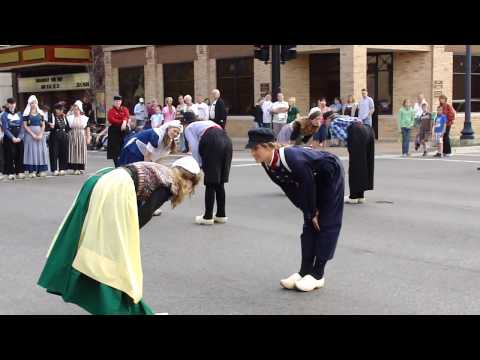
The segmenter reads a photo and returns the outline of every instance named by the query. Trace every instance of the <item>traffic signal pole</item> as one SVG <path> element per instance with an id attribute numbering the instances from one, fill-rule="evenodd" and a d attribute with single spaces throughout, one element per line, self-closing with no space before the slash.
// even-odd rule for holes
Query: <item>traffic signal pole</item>
<path id="1" fill-rule="evenodd" d="M 272 88 L 272 102 L 277 101 L 277 95 L 281 92 L 280 87 L 281 86 L 280 79 L 280 69 L 281 55 L 280 57 L 281 45 L 272 45 L 271 50 L 271 55 L 272 63 L 271 61 L 272 77 L 272 82 L 271 80 Z"/>

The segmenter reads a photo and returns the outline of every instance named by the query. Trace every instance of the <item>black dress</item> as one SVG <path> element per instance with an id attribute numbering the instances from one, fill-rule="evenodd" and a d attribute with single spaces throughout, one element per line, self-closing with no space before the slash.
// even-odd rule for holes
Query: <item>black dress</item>
<path id="1" fill-rule="evenodd" d="M 375 141 L 373 130 L 371 127 L 358 123 L 354 123 L 347 128 L 347 146 L 349 154 L 349 177 L 350 197 L 354 199 L 362 197 L 364 191 L 373 190 L 374 184 L 374 173 Z"/>
<path id="2" fill-rule="evenodd" d="M 233 153 L 233 145 L 225 130 L 218 128 L 209 128 L 202 136 L 199 143 L 199 154 L 202 160 L 202 167 L 204 174 L 204 184 L 209 185 L 228 183 Z"/>

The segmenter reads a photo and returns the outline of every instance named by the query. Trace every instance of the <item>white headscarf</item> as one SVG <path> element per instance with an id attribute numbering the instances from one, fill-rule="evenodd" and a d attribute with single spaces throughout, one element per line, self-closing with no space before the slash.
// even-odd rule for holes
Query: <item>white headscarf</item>
<path id="1" fill-rule="evenodd" d="M 38 100 L 35 95 L 31 95 L 28 99 L 26 108 L 25 109 L 23 113 L 24 116 L 29 116 L 31 111 L 31 105 L 32 103 L 36 103 L 37 105 L 37 111 L 40 115 L 44 117 L 45 115 L 43 111 L 38 107 Z"/>
<path id="2" fill-rule="evenodd" d="M 162 125 L 161 127 L 153 129 L 158 136 L 159 137 L 158 144 L 156 148 L 149 143 L 146 145 L 137 140 L 137 146 L 139 146 L 140 151 L 144 154 L 146 150 L 152 153 L 152 160 L 155 161 L 164 156 L 167 156 L 170 152 L 170 146 L 163 147 L 162 141 L 169 128 L 175 128 L 179 129 L 180 135 L 183 131 L 183 127 L 180 121 L 176 120 L 173 120 Z"/>
<path id="3" fill-rule="evenodd" d="M 83 105 L 82 101 L 78 100 L 73 104 L 76 106 L 77 106 L 82 114 L 84 113 L 83 109 Z"/>

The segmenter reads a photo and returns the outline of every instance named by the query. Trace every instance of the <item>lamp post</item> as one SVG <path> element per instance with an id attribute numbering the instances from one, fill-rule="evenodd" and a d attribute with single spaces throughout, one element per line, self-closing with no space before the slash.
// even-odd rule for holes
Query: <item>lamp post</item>
<path id="1" fill-rule="evenodd" d="M 277 95 L 281 92 L 280 89 L 281 84 L 280 81 L 280 63 L 281 59 L 280 55 L 281 47 L 280 45 L 272 45 L 271 50 L 272 48 L 272 61 L 271 65 L 272 75 L 272 102 L 278 101 L 277 100 Z"/>
<path id="2" fill-rule="evenodd" d="M 471 50 L 471 45 L 466 45 L 465 72 L 465 116 L 464 127 L 461 133 L 460 140 L 474 140 L 474 133 L 471 122 L 471 57 L 472 59 Z"/>

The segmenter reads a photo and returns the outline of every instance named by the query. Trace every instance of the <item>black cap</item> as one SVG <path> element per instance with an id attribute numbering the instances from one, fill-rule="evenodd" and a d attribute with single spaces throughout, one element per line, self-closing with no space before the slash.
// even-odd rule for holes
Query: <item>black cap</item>
<path id="1" fill-rule="evenodd" d="M 122 100 L 122 97 L 118 95 L 115 95 L 114 97 L 114 101 L 118 100 Z"/>
<path id="2" fill-rule="evenodd" d="M 272 130 L 267 128 L 256 128 L 258 129 L 253 129 L 248 132 L 249 141 L 248 142 L 246 146 L 247 150 L 255 147 L 256 145 L 264 143 L 274 142 L 275 140 L 275 136 Z"/>
<path id="3" fill-rule="evenodd" d="M 58 103 L 54 104 L 53 109 L 58 110 L 64 110 L 64 103 L 62 102 L 56 102 Z"/>

